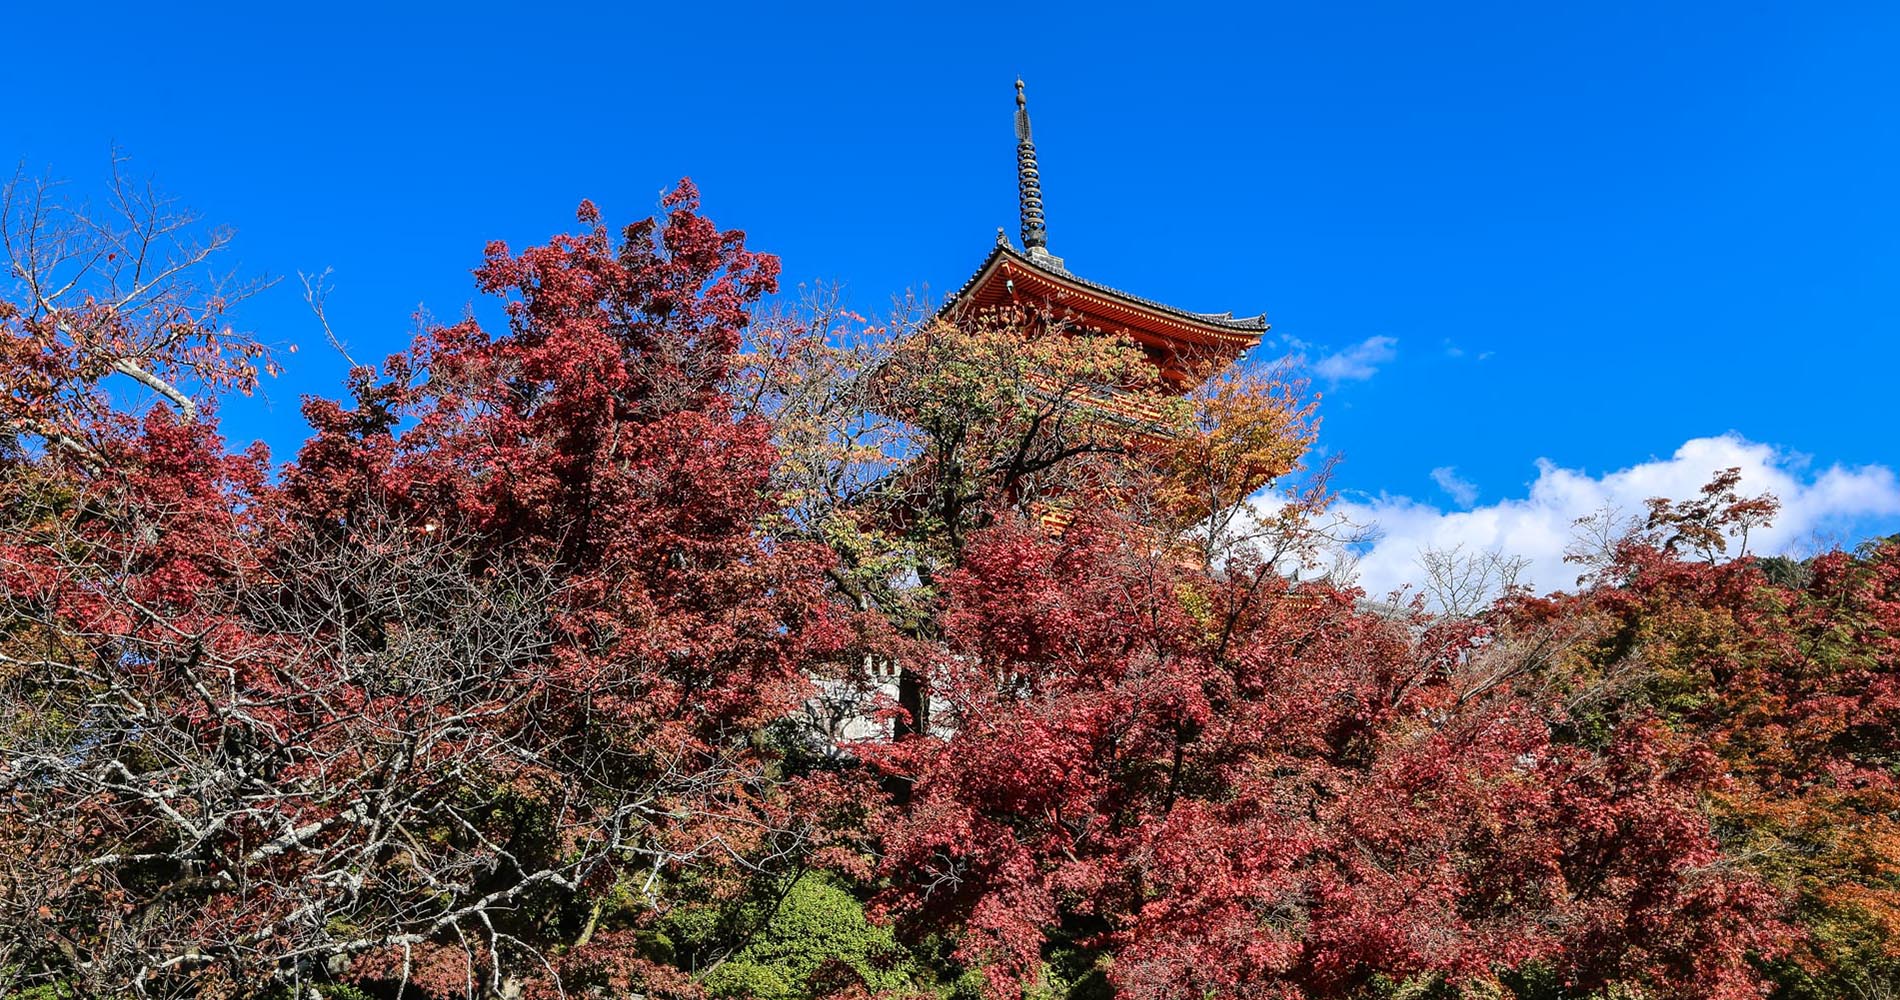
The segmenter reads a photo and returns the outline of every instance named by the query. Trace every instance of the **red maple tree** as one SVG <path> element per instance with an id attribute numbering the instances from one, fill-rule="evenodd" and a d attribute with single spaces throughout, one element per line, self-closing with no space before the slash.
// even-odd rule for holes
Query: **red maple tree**
<path id="1" fill-rule="evenodd" d="M 1018 313 L 919 324 L 853 347 L 802 326 L 745 339 L 778 264 L 706 219 L 684 183 L 653 218 L 614 233 L 583 203 L 580 231 L 519 252 L 491 245 L 475 280 L 506 303 L 507 326 L 434 325 L 381 365 L 351 371 L 346 399 L 305 401 L 311 436 L 287 466 L 217 436 L 216 393 L 250 388 L 267 354 L 221 322 L 229 299 L 191 283 L 216 238 L 147 282 L 77 230 L 55 241 L 79 254 L 14 272 L 22 294 L 0 304 L 0 926 L 0 986 L 99 996 L 243 996 L 316 987 L 437 996 L 869 996 L 871 981 L 930 989 L 973 970 L 999 998 L 1041 986 L 1130 997 L 1346 998 L 1405 988 L 1526 996 L 1824 996 L 1891 983 L 1899 967 L 1900 545 L 1792 564 L 1727 548 L 1776 512 L 1727 473 L 1689 501 L 1659 500 L 1575 596 L 1507 598 L 1454 617 L 1367 605 L 1352 591 L 1283 575 L 1312 542 L 1324 483 L 1257 507 L 1246 496 L 1298 469 L 1315 432 L 1312 404 L 1280 374 L 1229 370 L 1183 400 L 1129 346 Z M 799 727 L 821 678 L 846 702 L 901 674 L 900 738 L 839 745 L 835 730 Z M 795 948 L 762 939 L 794 897 L 799 920 L 844 914 Z M 842 887 L 848 882 L 918 947 L 894 958 Z"/>
<path id="2" fill-rule="evenodd" d="M 899 742 L 879 762 L 911 782 L 911 800 L 886 818 L 886 908 L 915 926 L 955 932 L 963 960 L 987 969 L 999 997 L 1038 980 L 1051 948 L 1081 948 L 1124 996 L 1348 997 L 1378 979 L 1471 982 L 1538 965 L 1583 991 L 1621 980 L 1672 996 L 1756 996 L 1760 983 L 1749 956 L 1776 950 L 1783 933 L 1774 893 L 1726 864 L 1697 797 L 1715 778 L 1714 759 L 1648 721 L 1622 725 L 1602 751 L 1560 741 L 1561 708 L 1490 683 L 1469 642 L 1418 641 L 1414 623 L 1359 611 L 1350 592 L 1291 586 L 1269 566 L 1236 561 L 1215 575 L 1193 569 L 1145 526 L 1103 512 L 1051 539 L 1020 523 L 985 533 L 951 581 L 944 614 L 948 642 L 934 678 L 954 717 L 954 732 Z"/>
<path id="3" fill-rule="evenodd" d="M 757 730 L 803 700 L 807 670 L 851 641 L 849 623 L 821 590 L 822 549 L 772 538 L 774 449 L 762 422 L 733 415 L 721 388 L 751 302 L 773 287 L 778 265 L 698 214 L 694 189 L 685 184 L 665 200 L 666 215 L 611 235 L 583 204 L 584 231 L 517 254 L 493 245 L 477 281 L 508 300 L 509 329 L 493 335 L 472 321 L 426 331 L 411 350 L 353 374 L 351 402 L 308 401 L 314 436 L 274 483 L 260 454 L 228 455 L 206 419 L 187 424 L 164 411 L 94 446 L 103 461 L 50 463 L 23 456 L 8 482 L 15 534 L 0 553 L 12 632 L 8 658 L 12 731 L 33 733 L 9 763 L 0 820 L 10 878 L 0 967 L 36 966 L 93 992 L 210 995 L 337 978 L 408 985 L 431 994 L 690 983 L 639 949 L 637 928 L 665 911 L 667 888 L 686 871 L 739 874 L 804 850 L 806 822 L 769 781 Z"/>

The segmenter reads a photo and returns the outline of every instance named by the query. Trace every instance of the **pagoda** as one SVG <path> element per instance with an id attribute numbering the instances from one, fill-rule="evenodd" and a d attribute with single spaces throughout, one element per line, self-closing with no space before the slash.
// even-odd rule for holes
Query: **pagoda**
<path id="1" fill-rule="evenodd" d="M 1016 81 L 1017 170 L 1022 249 L 1016 248 L 999 228 L 995 245 L 970 279 L 944 301 L 937 318 L 960 326 L 987 313 L 1010 308 L 1020 310 L 1024 323 L 1055 326 L 1069 332 L 1118 336 L 1139 346 L 1169 386 L 1183 392 L 1206 376 L 1259 344 L 1268 327 L 1264 314 L 1247 317 L 1179 309 L 1081 277 L 1049 250 L 1038 163 L 1022 79 Z M 874 667 L 887 680 L 885 689 L 910 716 L 892 725 L 892 737 L 929 730 L 933 700 L 920 673 L 889 662 Z M 1154 414 L 1115 391 L 1094 400 L 1090 407 L 1112 420 L 1148 423 Z M 1075 513 L 1062 503 L 1037 503 L 1034 517 L 1047 532 L 1063 535 Z M 901 468 L 891 476 L 892 494 L 901 496 L 908 472 Z M 856 732 L 869 732 L 860 719 Z M 901 505 L 894 516 L 907 516 Z"/>
<path id="2" fill-rule="evenodd" d="M 996 244 L 974 275 L 946 300 L 940 315 L 952 322 L 983 311 L 1012 306 L 1021 307 L 1027 316 L 1058 321 L 1074 328 L 1124 337 L 1139 345 L 1171 385 L 1182 388 L 1258 344 L 1268 327 L 1265 316 L 1235 317 L 1231 312 L 1209 313 L 1187 311 L 1142 298 L 1081 277 L 1068 270 L 1063 259 L 1049 251 L 1037 158 L 1022 79 L 1016 80 L 1017 167 L 1022 250 L 1014 247 L 999 228 Z"/>

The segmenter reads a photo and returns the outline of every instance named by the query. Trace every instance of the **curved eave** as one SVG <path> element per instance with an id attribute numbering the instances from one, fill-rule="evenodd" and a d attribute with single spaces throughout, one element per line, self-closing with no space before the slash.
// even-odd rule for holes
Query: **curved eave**
<path id="1" fill-rule="evenodd" d="M 978 270 L 944 306 L 945 313 L 976 306 L 993 306 L 1038 299 L 1104 325 L 1125 329 L 1142 341 L 1164 340 L 1170 346 L 1193 346 L 1234 356 L 1257 344 L 1268 327 L 1264 315 L 1236 319 L 1228 315 L 1198 314 L 1155 303 L 1039 264 L 1007 244 L 999 243 Z M 1017 284 L 1013 292 L 1005 285 L 1011 280 Z"/>

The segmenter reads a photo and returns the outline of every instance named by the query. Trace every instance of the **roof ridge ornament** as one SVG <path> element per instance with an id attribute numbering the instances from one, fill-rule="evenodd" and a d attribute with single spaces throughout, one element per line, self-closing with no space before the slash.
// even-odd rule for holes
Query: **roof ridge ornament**
<path id="1" fill-rule="evenodd" d="M 1032 136 L 1030 119 L 1027 111 L 1023 80 L 1019 77 L 1016 81 L 1016 97 L 1015 132 L 1017 140 L 1018 177 L 1022 243 L 1026 249 L 1047 248 L 1047 237 L 1036 152 Z"/>
<path id="2" fill-rule="evenodd" d="M 1046 225 L 1043 208 L 1039 172 L 1022 78 L 1016 79 L 1016 103 L 1015 129 L 1017 140 L 1019 194 L 1022 240 L 1026 257 L 1036 264 L 1059 271 L 1065 271 L 1063 260 L 1048 252 Z"/>

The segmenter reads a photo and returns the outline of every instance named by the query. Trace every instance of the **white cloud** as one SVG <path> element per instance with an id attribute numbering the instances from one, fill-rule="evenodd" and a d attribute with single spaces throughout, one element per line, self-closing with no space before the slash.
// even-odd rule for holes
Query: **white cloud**
<path id="1" fill-rule="evenodd" d="M 1396 358 L 1396 338 L 1385 336 L 1372 336 L 1357 344 L 1342 351 L 1323 357 L 1313 365 L 1314 373 L 1331 381 L 1365 380 L 1373 376 L 1381 365 Z"/>
<path id="2" fill-rule="evenodd" d="M 1474 483 L 1459 476 L 1454 466 L 1442 466 L 1431 469 L 1430 476 L 1436 485 L 1454 500 L 1457 505 L 1464 508 L 1470 508 L 1476 501 L 1479 491 Z"/>
<path id="3" fill-rule="evenodd" d="M 1579 571 L 1561 558 L 1576 536 L 1575 521 L 1605 509 L 1636 516 L 1650 497 L 1689 498 L 1718 470 L 1740 467 L 1742 494 L 1773 493 L 1783 506 L 1772 526 L 1750 535 L 1750 551 L 1760 554 L 1806 550 L 1817 537 L 1851 544 L 1859 539 L 1855 532 L 1900 530 L 1900 479 L 1892 468 L 1876 465 L 1811 470 L 1808 457 L 1730 434 L 1687 441 L 1668 459 L 1654 459 L 1596 477 L 1541 459 L 1527 496 L 1453 512 L 1400 495 L 1341 500 L 1336 509 L 1356 523 L 1376 525 L 1378 539 L 1362 552 L 1357 568 L 1359 583 L 1374 597 L 1419 580 L 1418 556 L 1426 550 L 1500 553 L 1528 560 L 1520 579 L 1537 591 L 1573 588 Z M 1453 498 L 1463 500 L 1439 475 L 1461 484 L 1448 467 L 1432 474 Z"/>

